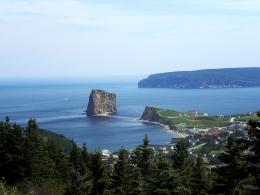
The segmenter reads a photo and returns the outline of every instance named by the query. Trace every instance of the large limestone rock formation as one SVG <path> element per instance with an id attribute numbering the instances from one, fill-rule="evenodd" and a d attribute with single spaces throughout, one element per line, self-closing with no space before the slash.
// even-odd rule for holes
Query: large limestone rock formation
<path id="1" fill-rule="evenodd" d="M 158 109 L 154 107 L 146 106 L 146 107 L 140 119 L 141 120 L 149 121 L 154 122 L 158 122 L 160 121 L 160 117 L 157 112 L 158 110 Z"/>
<path id="2" fill-rule="evenodd" d="M 107 92 L 108 91 L 100 90 L 92 90 L 91 94 L 90 94 L 88 106 L 87 111 L 87 115 L 89 116 L 93 116 L 103 114 L 109 114 L 113 113 L 117 111 L 116 100 L 116 94 Z"/>

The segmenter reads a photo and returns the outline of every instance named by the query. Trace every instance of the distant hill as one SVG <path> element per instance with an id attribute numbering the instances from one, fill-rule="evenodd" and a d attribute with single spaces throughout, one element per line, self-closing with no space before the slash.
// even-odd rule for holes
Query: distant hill
<path id="1" fill-rule="evenodd" d="M 150 75 L 148 78 L 141 80 L 138 84 L 138 88 L 165 88 L 188 89 L 211 88 L 241 88 L 256 87 L 260 87 L 260 68 L 236 68 L 214 69 L 209 69 L 193 71 L 185 71 L 162 73 Z"/>

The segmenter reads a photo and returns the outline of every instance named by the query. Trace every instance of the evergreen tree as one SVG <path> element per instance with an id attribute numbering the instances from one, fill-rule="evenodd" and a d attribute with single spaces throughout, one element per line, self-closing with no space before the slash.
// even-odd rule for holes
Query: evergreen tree
<path id="1" fill-rule="evenodd" d="M 51 158 L 55 165 L 55 169 L 56 173 L 55 179 L 56 179 L 60 182 L 64 183 L 68 183 L 70 181 L 73 170 L 73 168 L 72 164 L 67 156 L 65 156 L 61 148 L 56 144 L 52 141 L 48 141 L 46 144 L 47 149 L 48 153 L 48 156 Z"/>
<path id="2" fill-rule="evenodd" d="M 123 195 L 128 194 L 129 190 L 129 172 L 128 155 L 128 151 L 124 149 L 120 149 L 118 155 L 118 159 L 115 164 L 114 167 L 112 178 L 112 186 L 114 190 L 114 193 L 117 194 Z"/>
<path id="3" fill-rule="evenodd" d="M 142 177 L 143 182 L 142 184 L 144 189 L 148 192 L 150 192 L 151 185 L 153 178 L 154 168 L 153 159 L 154 155 L 152 149 L 148 148 L 149 140 L 147 135 L 146 134 L 143 140 L 143 143 L 140 147 L 136 149 L 135 154 L 136 164 L 139 169 L 140 169 Z"/>
<path id="4" fill-rule="evenodd" d="M 145 147 L 147 147 L 149 143 L 149 139 L 146 133 L 143 140 L 143 147 L 147 148 Z"/>
<path id="5" fill-rule="evenodd" d="M 156 194 L 165 195 L 172 194 L 172 189 L 174 188 L 173 183 L 172 171 L 172 167 L 169 159 L 168 156 L 162 155 L 160 155 L 156 161 L 156 167 L 153 182 L 151 186 L 152 190 L 152 194 Z"/>
<path id="6" fill-rule="evenodd" d="M 88 152 L 85 142 L 82 146 L 81 154 L 80 155 L 81 167 L 80 171 L 82 175 L 88 174 L 86 173 L 89 172 L 90 161 Z"/>
<path id="7" fill-rule="evenodd" d="M 93 153 L 90 158 L 90 169 L 92 173 L 91 175 L 92 177 L 92 181 L 93 181 L 91 194 L 94 195 L 100 195 L 104 193 L 107 189 L 108 185 L 110 184 L 108 172 L 108 168 L 106 164 L 107 163 L 102 160 L 102 156 L 100 151 L 97 151 Z"/>
<path id="8" fill-rule="evenodd" d="M 152 171 L 152 167 L 153 153 L 152 149 L 148 148 L 149 140 L 147 135 L 146 134 L 143 140 L 143 145 L 141 147 L 141 161 L 139 165 L 140 167 L 144 178 L 147 179 L 151 176 Z"/>
<path id="9" fill-rule="evenodd" d="M 28 123 L 26 130 L 26 135 L 24 148 L 24 152 L 26 157 L 27 163 L 27 177 L 35 181 L 36 182 L 41 182 L 42 180 L 49 179 L 55 177 L 56 174 L 55 165 L 51 158 L 50 159 L 49 154 L 41 137 L 39 133 L 39 129 L 37 124 L 35 120 L 31 119 Z"/>
<path id="10" fill-rule="evenodd" d="M 260 194 L 260 119 L 259 117 L 259 120 L 249 120 L 248 125 L 247 131 L 248 131 L 249 140 L 245 140 L 248 145 L 248 149 L 246 153 L 246 157 L 245 157 L 248 163 L 247 169 L 245 171 L 247 174 L 246 178 L 240 181 L 238 185 L 234 191 L 237 193 L 244 194 Z M 256 116 L 260 117 L 260 113 L 259 111 Z"/>
<path id="11" fill-rule="evenodd" d="M 181 141 L 177 143 L 176 146 L 175 150 L 172 156 L 173 163 L 173 167 L 175 170 L 177 177 L 176 182 L 175 180 L 176 190 L 177 190 L 175 193 L 185 193 L 190 193 L 191 191 L 190 187 L 191 187 L 192 164 L 192 160 L 190 159 L 189 158 L 188 152 L 186 144 L 182 141 Z"/>
<path id="12" fill-rule="evenodd" d="M 90 159 L 87 148 L 85 143 L 84 143 L 81 150 L 81 157 L 80 155 L 81 163 L 81 167 L 80 172 L 82 176 L 82 189 L 85 194 L 89 194 L 91 192 L 92 188 L 92 181 L 90 169 Z"/>
<path id="13" fill-rule="evenodd" d="M 129 195 L 140 195 L 144 194 L 144 183 L 142 173 L 139 165 L 138 167 L 137 165 L 140 160 L 141 159 L 137 159 L 142 155 L 139 154 L 138 149 L 136 151 L 132 153 L 129 159 L 129 176 L 128 180 L 129 184 Z"/>
<path id="14" fill-rule="evenodd" d="M 174 152 L 172 157 L 173 161 L 173 166 L 175 169 L 184 170 L 188 163 L 188 153 L 187 148 L 184 142 L 182 141 L 181 141 L 176 144 L 176 148 Z"/>
<path id="15" fill-rule="evenodd" d="M 210 185 L 211 187 L 209 173 L 206 168 L 203 164 L 203 159 L 200 153 L 197 158 L 196 163 L 193 167 L 192 176 L 192 190 L 194 195 L 207 194 L 210 190 Z"/>
<path id="16" fill-rule="evenodd" d="M 247 173 L 246 172 L 246 167 L 247 163 L 245 159 L 244 153 L 245 153 L 247 147 L 242 140 L 237 140 L 233 137 L 229 137 L 228 139 L 225 153 L 221 154 L 219 158 L 224 164 L 223 166 L 219 167 L 216 171 L 218 174 L 217 184 L 215 186 L 215 191 L 224 192 L 228 194 L 232 194 L 239 183 L 242 179 L 246 177 Z"/>
<path id="17" fill-rule="evenodd" d="M 24 140 L 23 133 L 24 129 L 19 126 L 15 124 L 11 124 L 8 117 L 7 119 L 6 117 L 6 121 L 0 125 L 0 176 L 5 178 L 5 179 L 7 183 L 12 185 L 21 180 L 25 177 L 25 169 L 26 165 L 25 162 L 25 158 L 23 154 L 23 146 Z"/>
<path id="18" fill-rule="evenodd" d="M 72 164 L 75 170 L 76 171 L 80 172 L 82 162 L 81 159 L 81 152 L 79 147 L 74 143 L 72 149 L 72 150 L 70 154 L 70 161 Z"/>

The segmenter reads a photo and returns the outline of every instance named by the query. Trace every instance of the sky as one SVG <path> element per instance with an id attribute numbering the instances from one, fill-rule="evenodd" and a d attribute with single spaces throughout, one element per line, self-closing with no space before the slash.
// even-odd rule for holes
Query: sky
<path id="1" fill-rule="evenodd" d="M 192 70 L 210 68 L 239 67 L 260 67 L 260 0 L 118 0 L 0 0 L 0 63 L 1 79 L 54 78 L 101 78 L 107 77 L 124 79 L 128 76 L 141 77 L 154 73 L 184 70 Z"/>

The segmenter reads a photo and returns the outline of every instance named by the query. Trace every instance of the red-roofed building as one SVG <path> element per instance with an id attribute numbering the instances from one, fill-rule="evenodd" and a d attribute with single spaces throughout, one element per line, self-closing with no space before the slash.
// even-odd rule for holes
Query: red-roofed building
<path id="1" fill-rule="evenodd" d="M 206 135 L 209 136 L 216 136 L 220 134 L 220 131 L 216 130 L 214 130 L 210 132 Z"/>

